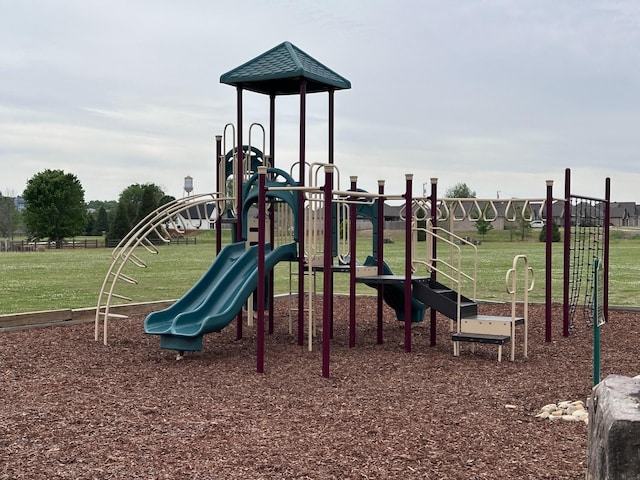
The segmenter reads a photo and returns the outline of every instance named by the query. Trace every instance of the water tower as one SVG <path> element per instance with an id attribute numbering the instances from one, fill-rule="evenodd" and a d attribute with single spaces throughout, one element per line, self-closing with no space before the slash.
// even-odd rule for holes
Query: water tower
<path id="1" fill-rule="evenodd" d="M 186 196 L 188 196 L 192 193 L 193 189 L 193 178 L 190 176 L 186 176 L 184 179 L 184 191 L 186 192 Z"/>

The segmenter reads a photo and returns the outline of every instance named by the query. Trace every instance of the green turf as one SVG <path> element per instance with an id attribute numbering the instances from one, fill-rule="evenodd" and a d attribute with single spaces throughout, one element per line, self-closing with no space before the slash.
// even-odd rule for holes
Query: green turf
<path id="1" fill-rule="evenodd" d="M 50 250 L 28 253 L 0 253 L 0 314 L 66 308 L 95 307 L 100 289 L 111 262 L 111 250 L 100 248 L 84 250 Z M 138 285 L 118 284 L 117 292 L 140 302 L 179 298 L 196 282 L 210 265 L 215 256 L 214 232 L 200 234 L 195 245 L 172 245 L 160 247 L 158 255 L 140 253 L 148 265 L 146 269 L 129 266 L 125 272 L 139 281 Z M 532 301 L 543 301 L 545 289 L 544 244 L 537 241 L 535 231 L 527 241 L 509 241 L 508 233 L 491 231 L 478 247 L 478 281 L 477 299 L 506 301 L 509 297 L 505 290 L 505 275 L 515 255 L 526 254 L 535 273 L 535 285 L 531 295 Z M 640 305 L 640 237 L 614 231 L 611 236 L 610 267 L 610 305 Z M 395 273 L 402 274 L 404 270 L 404 232 L 387 232 L 386 236 L 394 242 L 384 244 L 385 259 Z M 562 300 L 562 243 L 555 243 L 553 254 L 553 296 L 556 301 Z M 276 267 L 276 294 L 289 292 L 289 264 Z M 359 234 L 357 257 L 360 262 L 371 252 L 371 233 L 366 231 Z M 335 291 L 348 292 L 348 275 L 335 274 Z M 358 293 L 374 293 L 370 288 L 359 284 Z M 439 256 L 448 258 L 449 249 L 439 248 Z M 322 274 L 316 277 L 318 292 L 322 287 Z M 471 261 L 467 259 L 464 264 L 466 271 L 470 269 Z"/>

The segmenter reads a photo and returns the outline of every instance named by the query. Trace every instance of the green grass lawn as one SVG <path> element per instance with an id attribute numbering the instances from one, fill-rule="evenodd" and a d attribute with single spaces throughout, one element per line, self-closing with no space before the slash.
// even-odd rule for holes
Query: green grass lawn
<path id="1" fill-rule="evenodd" d="M 99 291 L 111 261 L 110 249 L 49 250 L 29 253 L 0 253 L 0 314 L 66 308 L 92 307 L 96 305 Z M 129 266 L 125 273 L 139 280 L 137 285 L 118 284 L 118 292 L 138 302 L 179 298 L 201 277 L 216 256 L 213 232 L 199 234 L 196 245 L 172 245 L 160 247 L 159 254 L 140 253 L 148 265 L 146 269 Z M 491 231 L 478 247 L 478 268 L 477 299 L 505 301 L 509 298 L 505 288 L 505 277 L 515 255 L 526 254 L 535 274 L 535 285 L 531 295 L 532 301 L 543 301 L 545 289 L 544 244 L 537 241 L 535 231 L 526 241 L 509 241 L 508 232 Z M 610 305 L 640 305 L 640 236 L 620 235 L 615 232 L 611 235 Z M 404 232 L 386 232 L 386 236 L 394 242 L 384 245 L 385 260 L 394 272 L 400 274 L 404 273 Z M 553 294 L 555 302 L 562 300 L 562 243 L 555 243 L 553 254 Z M 289 292 L 289 264 L 281 264 L 276 267 L 276 294 Z M 358 234 L 357 259 L 362 262 L 371 251 L 371 233 L 366 231 Z M 335 292 L 348 292 L 348 274 L 335 274 Z M 373 293 L 372 289 L 358 284 L 358 293 Z M 449 250 L 440 247 L 439 256 L 448 258 Z M 472 261 L 466 257 L 464 264 L 467 271 L 471 269 Z M 322 287 L 322 275 L 318 274 L 316 281 L 319 291 Z M 293 278 L 294 292 L 297 278 Z"/>

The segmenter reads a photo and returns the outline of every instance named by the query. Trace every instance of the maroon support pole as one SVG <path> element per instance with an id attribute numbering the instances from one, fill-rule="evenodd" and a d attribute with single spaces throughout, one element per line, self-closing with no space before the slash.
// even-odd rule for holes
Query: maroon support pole
<path id="1" fill-rule="evenodd" d="M 378 180 L 378 195 L 379 193 L 377 208 L 377 255 L 378 275 L 384 274 L 384 254 L 383 250 L 384 244 L 384 190 L 385 184 L 384 180 Z M 377 344 L 383 344 L 383 304 L 384 284 L 380 284 L 377 290 Z"/>
<path id="2" fill-rule="evenodd" d="M 224 197 L 224 186 L 226 181 L 221 174 L 221 165 L 224 161 L 222 158 L 222 136 L 217 134 L 215 138 L 216 142 L 216 191 L 219 196 L 221 192 Z M 222 227 L 221 223 L 222 217 L 222 212 L 220 208 L 221 204 L 218 202 L 216 205 L 216 219 L 215 223 L 216 227 L 216 255 L 220 252 L 222 240 Z"/>
<path id="3" fill-rule="evenodd" d="M 570 312 L 570 293 L 569 289 L 570 273 L 570 260 L 571 250 L 570 252 L 571 240 L 571 173 L 569 168 L 565 168 L 565 190 L 564 195 L 565 199 L 564 208 L 564 229 L 563 274 L 563 336 L 569 336 Z"/>
<path id="4" fill-rule="evenodd" d="M 236 241 L 242 241 L 242 206 L 243 202 L 242 193 L 242 180 L 244 176 L 243 165 L 243 141 L 242 143 L 243 130 L 242 126 L 243 124 L 242 87 L 238 86 L 237 89 L 237 166 L 235 174 L 236 176 L 236 184 L 237 188 L 235 193 L 237 201 L 236 224 Z M 243 326 L 242 321 L 243 317 L 242 308 L 238 313 L 236 325 L 237 327 L 236 337 L 238 340 L 242 338 L 242 330 Z"/>
<path id="5" fill-rule="evenodd" d="M 405 292 L 404 305 L 405 335 L 405 352 L 411 352 L 411 309 L 412 287 L 412 250 L 411 246 L 412 236 L 412 182 L 413 174 L 406 174 L 406 195 L 405 193 L 406 209 L 405 242 Z"/>
<path id="6" fill-rule="evenodd" d="M 335 131 L 335 114 L 334 89 L 330 88 L 328 91 L 328 163 L 334 165 L 334 153 L 335 149 L 334 145 Z M 333 315 L 331 318 L 331 337 L 333 340 L 334 332 L 334 328 Z M 333 272 L 331 271 L 330 279 L 331 281 L 331 291 L 333 294 L 333 285 L 334 281 Z M 334 299 L 332 294 L 331 299 L 331 311 L 333 312 Z"/>
<path id="7" fill-rule="evenodd" d="M 357 214 L 354 194 L 349 205 L 349 254 L 350 258 L 349 263 L 349 348 L 355 347 L 356 339 L 356 216 Z M 356 192 L 357 176 L 350 176 L 350 190 Z"/>
<path id="8" fill-rule="evenodd" d="M 257 370 L 258 373 L 264 373 L 265 327 L 265 312 L 263 307 L 265 299 L 265 257 L 266 251 L 265 247 L 266 235 L 266 226 L 265 222 L 266 208 L 266 192 L 265 183 L 267 168 L 260 165 L 258 168 L 259 177 L 258 228 L 258 257 L 257 302 L 258 306 L 256 358 Z"/>
<path id="9" fill-rule="evenodd" d="M 431 207 L 432 227 L 437 227 L 438 220 L 437 201 L 437 188 L 438 178 L 432 177 L 431 180 L 431 190 L 430 199 Z M 430 346 L 432 347 L 436 345 L 437 328 L 436 317 L 436 312 L 434 308 L 430 308 Z M 432 238 L 426 240 L 432 242 L 432 253 L 434 260 L 436 257 L 436 237 L 432 235 Z M 430 276 L 431 280 L 436 280 L 436 273 L 435 269 L 431 268 Z"/>
<path id="10" fill-rule="evenodd" d="M 603 310 L 606 322 L 608 321 L 609 293 L 609 264 L 610 236 L 610 208 L 611 186 L 610 179 L 608 176 L 605 181 L 605 199 L 604 232 L 604 248 L 603 253 L 604 257 L 603 262 L 604 260 L 603 285 Z"/>
<path id="11" fill-rule="evenodd" d="M 545 308 L 545 342 L 551 342 L 552 338 L 552 283 L 552 253 L 553 231 L 553 180 L 546 180 L 545 226 L 546 230 L 545 243 Z"/>
<path id="12" fill-rule="evenodd" d="M 298 191 L 298 226 L 299 238 L 298 245 L 299 251 L 298 274 L 298 345 L 302 346 L 304 343 L 304 306 L 305 300 L 304 296 L 305 274 L 305 234 L 306 230 L 305 221 L 305 209 L 304 192 Z M 298 181 L 300 186 L 305 186 L 305 162 L 306 116 L 306 80 L 302 79 L 300 83 L 300 119 L 299 142 L 299 177 Z"/>
<path id="13" fill-rule="evenodd" d="M 275 103 L 276 95 L 271 93 L 270 98 L 269 135 L 270 154 L 267 159 L 267 167 L 271 168 L 275 167 Z M 269 283 L 270 287 L 269 292 L 269 308 L 268 331 L 269 334 L 273 334 L 274 330 L 274 314 L 275 292 L 275 274 L 274 269 L 271 269 L 269 273 Z M 275 248 L 275 208 L 273 203 L 269 203 L 270 235 L 269 236 L 272 248 Z"/>
<path id="14" fill-rule="evenodd" d="M 325 168 L 324 203 L 325 212 L 324 219 L 324 257 L 323 298 L 322 361 L 322 376 L 328 379 L 329 375 L 330 351 L 330 327 L 332 314 L 331 307 L 332 303 L 331 298 L 333 294 L 331 290 L 332 245 L 332 217 L 330 213 L 332 209 L 333 174 L 334 166 L 328 164 Z M 313 328 L 310 324 L 308 328 Z"/>

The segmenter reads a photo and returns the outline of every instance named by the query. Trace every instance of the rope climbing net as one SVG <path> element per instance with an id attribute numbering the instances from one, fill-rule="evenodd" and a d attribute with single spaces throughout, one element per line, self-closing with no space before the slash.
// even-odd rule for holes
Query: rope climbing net
<path id="1" fill-rule="evenodd" d="M 594 259 L 604 259 L 605 219 L 605 205 L 607 201 L 571 195 L 570 199 L 571 207 L 570 258 L 570 276 L 569 280 L 570 292 L 570 328 L 574 328 L 577 314 L 581 311 L 583 319 L 589 324 L 593 321 L 594 296 Z"/>

